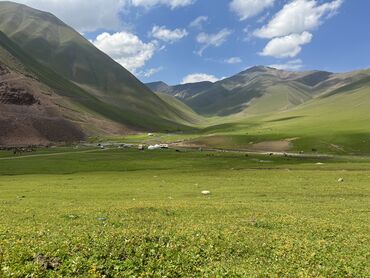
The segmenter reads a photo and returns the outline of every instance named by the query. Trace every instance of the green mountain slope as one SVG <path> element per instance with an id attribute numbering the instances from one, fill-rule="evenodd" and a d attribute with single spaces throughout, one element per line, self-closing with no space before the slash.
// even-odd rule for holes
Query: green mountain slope
<path id="1" fill-rule="evenodd" d="M 42 83 L 55 90 L 55 92 L 65 100 L 74 105 L 74 109 L 82 113 L 86 113 L 91 116 L 99 118 L 102 122 L 111 121 L 124 126 L 124 130 L 143 127 L 147 125 L 154 130 L 169 126 L 176 128 L 180 126 L 169 121 L 163 120 L 155 121 L 151 118 L 129 111 L 123 112 L 118 108 L 108 104 L 81 88 L 74 83 L 62 77 L 49 68 L 41 64 L 27 54 L 11 40 L 5 36 L 1 31 L 0 34 L 0 46 L 4 50 L 0 52 L 1 60 L 6 63 L 9 67 L 26 75 L 30 74 L 40 80 Z M 90 135 L 94 130 L 98 131 L 100 129 L 92 123 L 87 131 Z M 131 117 L 126 117 L 131 114 Z"/>
<path id="2" fill-rule="evenodd" d="M 188 106 L 184 103 L 173 96 L 163 93 L 157 93 L 158 96 L 172 107 L 176 108 L 177 113 L 181 113 L 180 117 L 185 118 L 187 118 L 190 123 L 196 125 L 198 125 L 204 123 L 206 119 L 205 119 L 201 116 L 195 112 Z"/>
<path id="3" fill-rule="evenodd" d="M 188 143 L 221 148 L 244 149 L 264 151 L 278 151 L 282 152 L 291 151 L 303 151 L 308 154 L 325 153 L 348 154 L 370 154 L 370 79 L 358 81 L 320 96 L 309 100 L 291 109 L 283 111 L 275 111 L 263 114 L 246 117 L 240 114 L 231 117 L 219 118 L 219 122 L 206 128 L 200 133 L 198 138 Z"/>
<path id="4" fill-rule="evenodd" d="M 158 83 L 147 84 L 152 90 L 157 91 L 162 89 L 164 93 L 170 94 L 183 101 L 197 112 L 204 115 L 210 115 L 227 116 L 239 114 L 248 117 L 260 115 L 268 113 L 286 111 L 317 97 L 322 96 L 335 90 L 340 88 L 365 79 L 369 75 L 364 71 L 340 74 L 337 74 L 321 71 L 293 72 L 280 70 L 268 67 L 260 66 L 256 66 L 231 77 L 214 83 L 206 82 L 163 87 L 158 85 Z"/>
<path id="5" fill-rule="evenodd" d="M 276 115 L 272 115 L 265 120 L 269 123 L 264 125 L 264 128 L 273 131 L 284 134 L 288 137 L 296 137 L 298 138 L 294 143 L 296 149 L 302 149 L 306 150 L 317 149 L 322 152 L 326 151 L 342 153 L 366 154 L 370 153 L 370 115 L 368 111 L 370 110 L 370 81 L 368 78 L 366 82 L 355 82 L 355 86 L 352 84 L 336 90 L 324 97 L 312 100 L 302 105 L 291 111 Z M 278 121 L 284 118 L 288 120 Z"/>
<path id="6" fill-rule="evenodd" d="M 151 91 L 124 68 L 96 48 L 92 44 L 71 28 L 49 13 L 42 12 L 25 6 L 9 2 L 0 2 L 0 30 L 15 42 L 25 53 L 44 66 L 53 70 L 55 74 L 69 82 L 68 86 L 75 85 L 79 86 L 73 90 L 64 88 L 65 83 L 60 90 L 75 95 L 75 91 L 79 90 L 81 94 L 87 94 L 96 101 L 100 104 L 87 105 L 89 109 L 93 109 L 97 112 L 114 120 L 137 128 L 152 129 L 172 129 L 183 128 L 187 123 L 187 118 L 181 118 L 179 113 Z M 85 101 L 81 103 L 82 107 L 86 105 Z M 82 99 L 78 96 L 78 101 Z"/>
<path id="7" fill-rule="evenodd" d="M 295 72 L 283 71 L 265 67 L 254 67 L 236 75 L 212 84 L 204 91 L 199 84 L 190 84 L 174 86 L 167 88 L 167 93 L 179 98 L 199 112 L 225 116 L 213 118 L 209 125 L 198 133 L 190 135 L 188 143 L 192 145 L 234 149 L 246 149 L 254 151 L 303 151 L 307 153 L 370 154 L 370 76 L 370 70 L 363 70 L 345 73 L 332 73 L 320 71 Z M 186 94 L 179 94 L 179 86 L 187 90 Z"/>

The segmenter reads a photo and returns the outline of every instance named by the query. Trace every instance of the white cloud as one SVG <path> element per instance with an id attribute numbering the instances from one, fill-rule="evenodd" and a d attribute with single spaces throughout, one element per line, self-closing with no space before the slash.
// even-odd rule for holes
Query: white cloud
<path id="1" fill-rule="evenodd" d="M 227 38 L 232 32 L 228 29 L 222 29 L 221 31 L 215 34 L 200 33 L 197 37 L 197 41 L 202 44 L 208 44 L 216 47 L 221 45 L 225 42 Z"/>
<path id="2" fill-rule="evenodd" d="M 138 75 L 141 76 L 148 78 L 151 77 L 159 72 L 163 70 L 163 67 L 159 67 L 157 68 L 153 68 L 146 70 L 145 70 L 138 72 Z"/>
<path id="3" fill-rule="evenodd" d="M 152 27 L 151 36 L 155 38 L 166 42 L 173 43 L 187 36 L 188 34 L 188 32 L 184 29 L 176 29 L 172 30 L 168 29 L 164 26 L 154 26 L 153 29 Z"/>
<path id="4" fill-rule="evenodd" d="M 226 63 L 229 64 L 237 64 L 242 62 L 242 59 L 239 57 L 233 57 L 229 58 L 223 61 Z"/>
<path id="5" fill-rule="evenodd" d="M 257 21 L 257 23 L 261 24 L 267 20 L 270 15 L 270 12 L 268 12 L 266 13 L 260 17 Z"/>
<path id="6" fill-rule="evenodd" d="M 282 64 L 273 64 L 268 66 L 270 67 L 282 70 L 292 70 L 294 71 L 299 70 L 303 67 L 303 63 L 302 60 L 298 59 L 294 60 L 292 60 Z"/>
<path id="7" fill-rule="evenodd" d="M 117 30 L 122 28 L 122 21 L 119 14 L 131 6 L 149 8 L 160 5 L 164 5 L 169 7 L 172 9 L 189 5 L 195 2 L 197 0 L 12 0 L 15 2 L 27 5 L 31 7 L 52 13 L 69 25 L 81 32 L 95 31 L 99 29 Z"/>
<path id="8" fill-rule="evenodd" d="M 184 77 L 182 81 L 181 80 L 181 84 L 194 83 L 206 81 L 215 82 L 219 80 L 221 80 L 213 75 L 211 75 L 203 73 L 193 73 L 195 74 L 190 74 Z"/>
<path id="9" fill-rule="evenodd" d="M 119 13 L 125 6 L 127 0 L 93 0 L 95 1 L 84 0 L 15 0 L 15 2 L 25 4 L 34 8 L 53 13 L 56 16 L 74 28 L 81 32 L 92 31 L 99 29 L 116 29 L 123 26 L 119 17 Z"/>
<path id="10" fill-rule="evenodd" d="M 283 37 L 275 38 L 270 41 L 266 46 L 260 55 L 265 56 L 272 56 L 278 58 L 284 58 L 288 57 L 292 58 L 296 56 L 301 52 L 302 48 L 301 46 L 305 44 L 310 43 L 312 39 L 312 34 L 308 32 L 304 32 L 301 34 L 293 34 Z"/>
<path id="11" fill-rule="evenodd" d="M 245 20 L 259 14 L 267 8 L 272 7 L 275 1 L 276 0 L 233 0 L 230 4 L 230 10 L 234 12 L 239 16 L 240 20 Z"/>
<path id="12" fill-rule="evenodd" d="M 194 0 L 131 0 L 132 5 L 137 6 L 141 6 L 147 8 L 149 8 L 160 5 L 164 5 L 168 6 L 172 9 L 179 7 L 182 7 L 190 5 L 194 3 L 196 1 Z"/>
<path id="13" fill-rule="evenodd" d="M 196 53 L 201 56 L 206 48 L 210 47 L 211 46 L 218 47 L 225 43 L 227 39 L 232 33 L 232 31 L 226 28 L 223 29 L 217 33 L 213 34 L 201 33 L 197 36 L 197 42 L 201 44 L 203 44 L 203 47 Z"/>
<path id="14" fill-rule="evenodd" d="M 283 7 L 267 25 L 255 31 L 254 34 L 259 37 L 264 38 L 270 38 L 286 36 L 295 33 L 300 33 L 313 30 L 321 24 L 324 18 L 333 15 L 340 7 L 344 0 L 337 0 L 319 5 L 316 0 L 294 0 Z"/>
<path id="15" fill-rule="evenodd" d="M 208 19 L 208 17 L 206 16 L 200 16 L 198 17 L 192 21 L 189 25 L 189 27 L 193 28 L 202 29 L 203 27 L 203 23 L 205 23 Z"/>
<path id="16" fill-rule="evenodd" d="M 143 67 L 148 60 L 152 58 L 157 48 L 157 46 L 155 42 L 144 43 L 139 37 L 131 33 L 125 32 L 119 32 L 114 34 L 104 33 L 100 34 L 92 43 L 98 48 L 104 52 L 127 69 L 133 72 L 137 69 Z"/>

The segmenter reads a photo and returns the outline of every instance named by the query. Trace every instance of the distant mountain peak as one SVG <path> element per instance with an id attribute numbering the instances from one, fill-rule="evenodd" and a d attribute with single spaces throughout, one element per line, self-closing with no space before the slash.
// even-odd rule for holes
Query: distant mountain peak
<path id="1" fill-rule="evenodd" d="M 253 71 L 262 71 L 271 69 L 275 69 L 267 66 L 261 65 L 256 65 L 258 66 L 254 66 L 246 70 Z"/>
<path id="2" fill-rule="evenodd" d="M 271 67 L 260 65 L 256 65 L 258 66 L 254 66 L 247 69 L 241 72 L 242 73 L 255 73 L 262 72 L 260 73 L 271 71 L 277 71 L 277 69 Z"/>
<path id="3" fill-rule="evenodd" d="M 158 85 L 165 86 L 170 86 L 168 84 L 162 81 L 156 81 L 148 83 L 145 85 L 153 85 L 160 86 Z"/>

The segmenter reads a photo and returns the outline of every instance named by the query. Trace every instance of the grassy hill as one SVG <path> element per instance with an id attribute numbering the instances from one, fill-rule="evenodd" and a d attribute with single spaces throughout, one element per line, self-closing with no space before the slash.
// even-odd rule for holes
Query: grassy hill
<path id="1" fill-rule="evenodd" d="M 48 69 L 42 73 L 49 82 L 58 83 L 58 89 L 74 98 L 84 106 L 115 121 L 126 124 L 135 128 L 158 130 L 186 128 L 188 118 L 182 118 L 180 113 L 153 93 L 130 73 L 121 66 L 95 47 L 77 32 L 49 13 L 42 12 L 25 6 L 9 2 L 0 2 L 0 30 L 15 42 L 32 61 L 27 61 L 34 65 L 34 61 Z"/>

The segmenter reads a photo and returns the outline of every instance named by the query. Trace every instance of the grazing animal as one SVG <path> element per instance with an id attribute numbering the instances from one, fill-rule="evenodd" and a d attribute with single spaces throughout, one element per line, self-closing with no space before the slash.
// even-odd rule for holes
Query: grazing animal
<path id="1" fill-rule="evenodd" d="M 203 190 L 201 193 L 201 194 L 206 196 L 211 194 L 211 192 L 207 190 Z"/>

